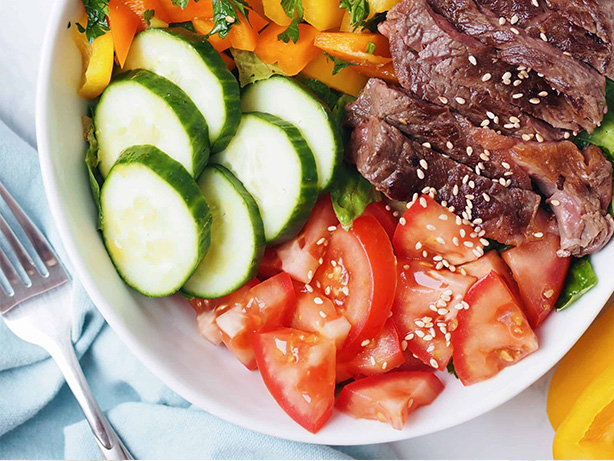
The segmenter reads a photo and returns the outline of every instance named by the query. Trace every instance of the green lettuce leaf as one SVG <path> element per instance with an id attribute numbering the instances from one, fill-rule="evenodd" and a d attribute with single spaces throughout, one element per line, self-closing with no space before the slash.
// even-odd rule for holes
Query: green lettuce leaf
<path id="1" fill-rule="evenodd" d="M 84 134 L 89 145 L 85 157 L 85 161 L 88 172 L 90 187 L 95 203 L 99 212 L 98 228 L 101 229 L 102 218 L 101 216 L 100 193 L 103 179 L 98 167 L 99 163 L 98 154 L 98 143 L 95 134 L 95 130 L 92 117 L 83 116 L 82 121 L 84 130 Z"/>
<path id="2" fill-rule="evenodd" d="M 565 284 L 556 305 L 557 311 L 563 310 L 575 302 L 597 284 L 598 280 L 596 275 L 593 270 L 588 255 L 578 259 L 574 259 L 571 264 L 566 279 Z"/>
<path id="3" fill-rule="evenodd" d="M 239 75 L 239 80 L 241 87 L 245 87 L 247 85 L 257 81 L 266 79 L 275 74 L 286 75 L 278 66 L 267 64 L 260 60 L 255 53 L 248 51 L 231 49 L 231 52 L 235 61 Z"/>

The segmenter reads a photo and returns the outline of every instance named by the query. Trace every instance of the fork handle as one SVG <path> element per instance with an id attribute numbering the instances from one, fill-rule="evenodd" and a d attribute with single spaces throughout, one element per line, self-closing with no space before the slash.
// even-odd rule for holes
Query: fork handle
<path id="1" fill-rule="evenodd" d="M 94 398 L 85 377 L 71 342 L 67 340 L 64 344 L 59 344 L 48 351 L 62 372 L 66 381 L 78 402 L 94 435 L 104 460 L 132 460 L 133 458 L 124 445 L 104 415 Z"/>

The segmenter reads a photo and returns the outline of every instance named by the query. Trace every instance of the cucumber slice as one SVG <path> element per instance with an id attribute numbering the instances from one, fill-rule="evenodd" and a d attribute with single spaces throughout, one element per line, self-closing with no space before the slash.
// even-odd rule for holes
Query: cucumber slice
<path id="1" fill-rule="evenodd" d="M 192 176 L 197 177 L 207 163 L 209 152 L 208 128 L 205 120 L 194 104 L 182 90 L 167 79 L 147 70 L 141 69 L 119 75 L 104 91 L 95 112 L 96 135 L 99 146 L 98 155 L 101 174 L 106 176 L 124 149 L 133 145 L 152 144 L 183 165 Z"/>
<path id="2" fill-rule="evenodd" d="M 182 28 L 162 29 L 151 28 L 139 33 L 132 43 L 124 68 L 129 69 L 147 69 L 170 80 L 182 89 L 191 99 L 203 115 L 208 125 L 212 152 L 222 151 L 236 132 L 240 119 L 239 86 L 237 81 L 227 68 L 220 55 L 203 36 L 196 35 Z"/>
<path id="3" fill-rule="evenodd" d="M 294 236 L 304 225 L 317 198 L 317 171 L 313 153 L 297 128 L 291 124 L 273 115 L 261 113 L 243 114 L 237 134 L 226 149 L 212 158 L 212 162 L 224 165 L 241 181 L 258 205 L 264 226 L 265 236 L 267 243 L 280 243 Z"/>
<path id="4" fill-rule="evenodd" d="M 132 146 L 124 150 L 104 182 L 101 192 L 102 233 L 107 250 L 120 275 L 128 285 L 146 296 L 157 297 L 169 295 L 179 290 L 193 273 L 206 253 L 210 243 L 211 215 L 205 199 L 193 179 L 180 164 L 152 145 Z"/>
<path id="5" fill-rule="evenodd" d="M 196 271 L 181 290 L 192 296 L 203 298 L 218 298 L 234 291 L 256 276 L 265 248 L 264 230 L 257 204 L 241 183 L 228 169 L 221 165 L 209 165 L 198 180 L 198 184 L 210 207 L 213 218 L 212 229 L 212 240 L 209 250 Z"/>
<path id="6" fill-rule="evenodd" d="M 309 91 L 298 83 L 283 76 L 273 76 L 265 80 L 261 80 L 250 85 L 245 89 L 241 99 L 241 107 L 244 112 L 251 112 L 255 111 L 273 114 L 295 125 L 301 132 L 314 154 L 318 173 L 318 186 L 321 191 L 327 189 L 330 185 L 335 172 L 342 159 L 343 150 L 339 131 L 331 119 L 330 114 L 323 104 Z"/>

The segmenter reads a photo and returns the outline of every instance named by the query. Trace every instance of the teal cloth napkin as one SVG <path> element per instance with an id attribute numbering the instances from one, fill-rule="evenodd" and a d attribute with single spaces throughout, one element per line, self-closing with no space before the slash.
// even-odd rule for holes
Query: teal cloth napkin
<path id="1" fill-rule="evenodd" d="M 73 339 L 87 378 L 100 405 L 133 455 L 140 459 L 349 459 L 353 457 L 365 459 L 393 458 L 394 454 L 387 445 L 337 448 L 290 442 L 246 430 L 228 423 L 192 406 L 164 385 L 143 366 L 120 341 L 91 303 L 83 288 L 75 280 L 75 292 L 72 306 L 74 323 Z M 100 459 L 100 454 L 82 414 L 58 369 L 44 350 L 19 340 L 0 320 L 0 459 Z M 28 214 L 48 237 L 70 270 L 70 266 L 54 228 L 45 197 L 36 151 L 0 121 L 0 179 Z M 0 203 L 0 212 L 4 212 L 4 204 Z"/>

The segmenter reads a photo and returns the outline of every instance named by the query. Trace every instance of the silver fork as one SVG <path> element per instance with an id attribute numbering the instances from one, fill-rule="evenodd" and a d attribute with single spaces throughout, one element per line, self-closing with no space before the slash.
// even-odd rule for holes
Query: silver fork
<path id="1" fill-rule="evenodd" d="M 27 277 L 19 276 L 20 270 L 11 261 L 6 253 L 0 247 L 0 271 L 5 277 L 11 287 L 6 291 L 0 287 L 0 313 L 6 324 L 17 336 L 26 341 L 44 348 L 56 362 L 83 411 L 105 460 L 129 460 L 133 459 L 101 411 L 92 394 L 75 353 L 71 339 L 72 322 L 70 308 L 72 284 L 63 266 L 48 242 L 0 182 L 0 195 L 21 227 L 44 266 L 39 270 L 33 259 L 9 226 L 5 218 L 0 214 L 0 234 L 4 236 Z"/>

